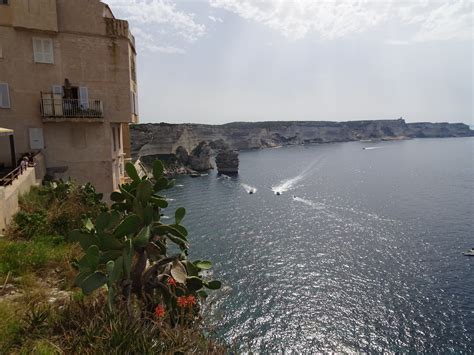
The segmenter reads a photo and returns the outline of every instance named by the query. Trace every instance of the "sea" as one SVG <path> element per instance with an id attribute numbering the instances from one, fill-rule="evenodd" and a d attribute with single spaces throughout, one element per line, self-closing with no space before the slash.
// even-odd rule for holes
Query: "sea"
<path id="1" fill-rule="evenodd" d="M 188 228 L 191 247 L 191 259 L 209 259 L 215 267 L 205 277 L 222 280 L 223 289 L 211 293 L 204 307 L 208 334 L 226 342 L 235 351 L 264 353 L 381 352 L 474 353 L 474 258 L 462 254 L 474 246 L 474 138 L 447 138 L 443 139 L 419 139 L 383 142 L 353 142 L 296 146 L 240 152 L 239 174 L 235 177 L 219 175 L 214 170 L 199 178 L 177 177 L 177 186 L 167 193 L 170 203 L 164 218 L 172 222 L 174 209 L 182 205 L 188 212 L 182 223 Z"/>

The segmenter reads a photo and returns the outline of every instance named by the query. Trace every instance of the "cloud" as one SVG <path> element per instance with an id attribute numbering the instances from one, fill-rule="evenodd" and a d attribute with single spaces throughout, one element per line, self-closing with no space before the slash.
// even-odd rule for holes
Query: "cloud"
<path id="1" fill-rule="evenodd" d="M 400 46 L 404 45 L 408 45 L 412 43 L 411 41 L 403 40 L 397 40 L 389 39 L 391 40 L 387 40 L 386 43 L 392 45 L 396 45 Z"/>
<path id="2" fill-rule="evenodd" d="M 141 47 L 145 48 L 151 52 L 158 52 L 168 54 L 183 54 L 187 52 L 183 49 L 170 45 L 158 45 L 159 42 L 155 40 L 154 36 L 138 27 L 136 27 L 133 32 L 136 38 L 139 42 Z"/>
<path id="3" fill-rule="evenodd" d="M 467 0 L 461 1 L 447 2 L 427 13 L 424 18 L 419 19 L 421 25 L 420 28 L 413 38 L 414 41 L 452 40 L 467 40 L 472 39 L 473 35 L 474 12 L 473 3 Z"/>
<path id="4" fill-rule="evenodd" d="M 393 21 L 407 28 L 414 24 L 414 31 L 410 39 L 396 39 L 392 41 L 403 41 L 460 40 L 472 39 L 473 33 L 473 3 L 469 0 L 462 0 L 442 2 L 417 1 L 405 2 L 393 0 L 378 2 L 362 0 L 328 1 L 298 0 L 291 1 L 279 0 L 209 0 L 211 7 L 225 10 L 236 14 L 246 20 L 259 23 L 279 32 L 285 37 L 293 39 L 301 39 L 311 34 L 327 40 L 341 38 L 367 31 L 383 24 Z"/>
<path id="5" fill-rule="evenodd" d="M 224 21 L 220 18 L 209 15 L 208 18 L 213 22 L 218 22 L 222 23 Z"/>
<path id="6" fill-rule="evenodd" d="M 385 14 L 377 10 L 377 6 L 369 7 L 362 1 L 351 1 L 342 3 L 307 1 L 302 0 L 296 1 L 265 1 L 243 0 L 210 0 L 210 6 L 220 8 L 237 14 L 245 19 L 261 23 L 280 32 L 287 38 L 300 39 L 313 32 L 318 33 L 321 38 L 328 39 L 340 38 L 352 33 L 361 32 L 378 24 L 384 19 Z"/>
<path id="7" fill-rule="evenodd" d="M 186 53 L 183 49 L 178 48 L 174 46 L 163 45 L 163 42 L 167 42 L 171 41 L 178 42 L 183 41 L 187 43 L 193 43 L 206 34 L 206 29 L 205 25 L 197 22 L 195 18 L 195 14 L 181 11 L 176 7 L 176 4 L 169 0 L 104 0 L 110 5 L 113 12 L 120 18 L 128 19 L 132 26 L 132 31 L 137 38 L 140 47 L 154 52 L 173 53 Z"/>

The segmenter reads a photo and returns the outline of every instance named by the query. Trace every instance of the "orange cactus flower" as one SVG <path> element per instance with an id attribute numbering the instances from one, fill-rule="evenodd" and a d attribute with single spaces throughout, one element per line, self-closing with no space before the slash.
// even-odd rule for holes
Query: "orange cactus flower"
<path id="1" fill-rule="evenodd" d="M 176 286 L 177 282 L 176 281 L 173 277 L 168 277 L 167 282 L 168 285 L 172 286 Z"/>
<path id="2" fill-rule="evenodd" d="M 163 305 L 157 305 L 155 309 L 155 315 L 159 318 L 161 318 L 165 316 L 165 309 Z"/>
<path id="3" fill-rule="evenodd" d="M 181 296 L 177 298 L 177 303 L 178 307 L 186 307 L 188 303 L 188 301 L 187 297 L 183 296 Z"/>
<path id="4" fill-rule="evenodd" d="M 191 295 L 190 294 L 187 298 L 187 304 L 192 307 L 192 306 L 196 304 L 196 300 L 195 296 Z"/>

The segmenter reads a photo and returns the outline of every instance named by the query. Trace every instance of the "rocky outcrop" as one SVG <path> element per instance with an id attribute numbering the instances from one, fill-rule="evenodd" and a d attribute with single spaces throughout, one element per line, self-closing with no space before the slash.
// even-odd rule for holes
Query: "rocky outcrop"
<path id="1" fill-rule="evenodd" d="M 218 172 L 224 174 L 237 174 L 238 172 L 239 163 L 238 152 L 227 148 L 220 151 L 217 155 L 215 159 Z"/>
<path id="2" fill-rule="evenodd" d="M 203 171 L 208 170 L 213 168 L 210 160 L 212 151 L 210 147 L 205 141 L 201 142 L 194 148 L 189 156 L 187 164 L 191 169 L 198 171 Z"/>
<path id="3" fill-rule="evenodd" d="M 255 122 L 251 123 L 237 122 L 221 125 L 185 124 L 170 124 L 166 123 L 130 125 L 132 158 L 142 157 L 142 160 L 159 158 L 171 164 L 193 166 L 197 170 L 204 170 L 210 168 L 210 162 L 211 150 L 216 153 L 228 146 L 231 150 L 256 149 L 288 145 L 366 140 L 374 139 L 389 140 L 416 138 L 455 137 L 474 136 L 474 131 L 464 124 L 460 123 L 453 124 L 447 123 L 406 123 L 402 118 L 393 120 L 357 121 L 339 122 L 317 121 L 293 121 Z"/>

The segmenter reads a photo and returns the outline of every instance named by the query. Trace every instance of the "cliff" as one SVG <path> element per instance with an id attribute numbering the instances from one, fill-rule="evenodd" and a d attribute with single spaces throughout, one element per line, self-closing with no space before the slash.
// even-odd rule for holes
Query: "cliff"
<path id="1" fill-rule="evenodd" d="M 337 142 L 376 139 L 387 140 L 414 138 L 459 137 L 474 136 L 474 131 L 467 125 L 460 123 L 407 123 L 402 119 L 392 120 L 356 121 L 340 122 L 316 121 L 297 121 L 241 122 L 237 122 L 221 125 L 187 124 L 167 124 L 169 123 L 131 125 L 131 137 L 132 157 L 157 157 L 172 162 L 186 164 L 178 158 L 185 157 L 187 162 L 193 161 L 198 168 L 209 166 L 209 162 L 202 152 L 202 144 L 196 157 L 193 152 L 203 141 L 216 151 L 227 146 L 232 149 L 256 149 L 297 144 Z"/>

